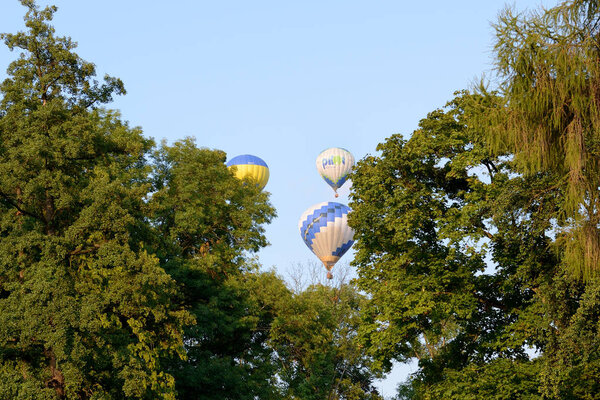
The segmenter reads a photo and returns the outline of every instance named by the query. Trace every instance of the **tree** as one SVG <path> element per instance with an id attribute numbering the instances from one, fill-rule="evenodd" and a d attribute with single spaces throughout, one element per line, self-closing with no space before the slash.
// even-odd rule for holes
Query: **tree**
<path id="1" fill-rule="evenodd" d="M 357 285 L 369 295 L 368 304 L 362 309 L 361 341 L 383 370 L 389 368 L 391 360 L 403 361 L 413 358 L 419 359 L 419 370 L 400 390 L 402 398 L 420 399 L 519 398 L 585 399 L 597 393 L 598 363 L 600 354 L 598 280 L 581 281 L 568 272 L 560 246 L 565 245 L 554 232 L 567 194 L 560 173 L 554 171 L 520 174 L 518 160 L 510 153 L 492 153 L 485 119 L 493 109 L 504 107 L 504 99 L 493 94 L 475 95 L 462 92 L 443 109 L 430 113 L 407 141 L 397 134 L 378 145 L 381 156 L 369 156 L 359 162 L 352 177 L 353 182 L 350 224 L 355 230 Z"/>
<path id="2" fill-rule="evenodd" d="M 127 398 L 175 398 L 174 379 L 166 370 L 162 360 L 185 356 L 182 338 L 183 327 L 193 321 L 189 313 L 173 301 L 177 294 L 176 282 L 160 267 L 158 258 L 147 250 L 144 239 L 150 234 L 150 226 L 145 222 L 146 200 L 151 188 L 145 158 L 154 142 L 144 138 L 139 128 L 131 128 L 114 112 L 99 108 L 117 94 L 125 93 L 121 80 L 106 76 L 103 85 L 94 80 L 95 66 L 79 58 L 73 51 L 76 45 L 70 38 L 57 37 L 50 23 L 56 7 L 38 9 L 32 0 L 22 0 L 28 10 L 24 20 L 29 31 L 1 35 L 7 47 L 21 51 L 21 56 L 8 67 L 8 77 L 0 86 L 0 265 L 0 398 L 92 398 L 96 399 Z"/>
<path id="3" fill-rule="evenodd" d="M 282 399 L 322 400 L 382 400 L 373 385 L 373 380 L 381 375 L 372 370 L 372 360 L 356 341 L 360 321 L 359 311 L 366 299 L 353 286 L 341 281 L 335 286 L 328 286 L 321 283 L 314 283 L 300 290 L 284 292 L 279 300 L 276 314 L 272 323 L 269 342 L 276 356 L 277 374 L 280 381 Z M 319 264 L 316 268 L 325 269 Z"/>
<path id="4" fill-rule="evenodd" d="M 564 243 L 561 247 L 564 259 L 572 273 L 587 279 L 600 273 L 600 195 L 598 183 L 600 179 L 600 27 L 600 7 L 597 1 L 571 0 L 548 10 L 519 15 L 510 9 L 504 10 L 496 24 L 495 57 L 503 103 L 485 115 L 490 145 L 496 152 L 509 152 L 515 156 L 515 167 L 520 173 L 532 175 L 542 172 L 557 174 L 561 179 L 557 183 L 566 194 L 558 205 L 561 212 L 557 219 L 558 229 L 557 234 Z"/>
<path id="5" fill-rule="evenodd" d="M 158 244 L 156 251 L 165 269 L 177 282 L 183 296 L 178 299 L 180 306 L 189 309 L 197 322 L 185 330 L 184 338 L 187 360 L 172 358 L 169 369 L 175 378 L 179 399 L 239 399 L 272 398 L 275 389 L 271 350 L 266 346 L 273 305 L 264 298 L 271 289 L 277 293 L 285 290 L 283 283 L 267 275 L 258 274 L 254 263 L 248 256 L 267 244 L 263 226 L 275 216 L 275 211 L 268 201 L 268 194 L 254 185 L 237 180 L 224 164 L 226 156 L 222 151 L 197 148 L 190 138 L 170 146 L 164 145 L 154 154 L 153 195 L 148 205 L 152 208 L 151 218 Z"/>
<path id="6" fill-rule="evenodd" d="M 286 286 L 271 274 L 259 274 L 251 255 L 267 244 L 263 226 L 276 215 L 266 192 L 235 178 L 225 165 L 225 152 L 198 148 L 190 138 L 154 151 L 154 142 L 143 137 L 139 128 L 130 128 L 117 113 L 100 108 L 116 94 L 125 94 L 121 80 L 106 76 L 103 85 L 94 80 L 95 67 L 76 56 L 72 39 L 56 37 L 50 22 L 56 7 L 39 10 L 33 1 L 21 2 L 29 9 L 25 19 L 29 32 L 2 35 L 9 48 L 24 50 L 20 58 L 9 66 L 9 77 L 0 87 L 3 96 L 0 111 L 0 237 L 0 311 L 0 382 L 0 398 L 151 398 L 236 399 L 273 398 L 275 373 L 271 349 L 266 345 L 270 324 L 274 317 L 272 297 L 279 298 Z"/>

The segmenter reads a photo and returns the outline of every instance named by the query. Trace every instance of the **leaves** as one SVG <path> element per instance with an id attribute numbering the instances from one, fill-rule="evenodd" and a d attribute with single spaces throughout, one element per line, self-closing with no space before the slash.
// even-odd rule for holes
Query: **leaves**
<path id="1" fill-rule="evenodd" d="M 378 376 L 372 367 L 372 360 L 355 341 L 360 321 L 359 312 L 365 299 L 351 285 L 341 284 L 338 288 L 315 284 L 296 294 L 288 293 L 280 300 L 278 312 L 272 324 L 269 342 L 276 354 L 280 378 L 283 383 L 283 399 L 381 399 L 373 385 L 373 379 Z"/>
<path id="2" fill-rule="evenodd" d="M 520 15 L 507 8 L 500 16 L 496 28 L 495 52 L 501 92 L 504 98 L 503 105 L 488 110 L 483 116 L 488 127 L 488 137 L 491 147 L 498 151 L 508 151 L 514 155 L 516 170 L 525 174 L 548 173 L 557 174 L 564 195 L 556 205 L 563 214 L 559 224 L 564 240 L 564 255 L 566 264 L 574 274 L 585 279 L 595 276 L 600 264 L 600 254 L 598 201 L 600 195 L 597 183 L 600 176 L 598 128 L 600 120 L 599 95 L 600 72 L 597 21 L 599 10 L 595 1 L 576 0 L 562 3 L 548 10 Z"/>
<path id="3" fill-rule="evenodd" d="M 564 218 L 562 204 L 568 194 L 562 175 L 554 170 L 522 175 L 518 162 L 510 153 L 491 153 L 485 121 L 487 110 L 502 103 L 502 99 L 491 93 L 473 95 L 463 91 L 443 109 L 430 113 L 407 142 L 396 134 L 379 146 L 382 155 L 367 157 L 359 162 L 353 177 L 351 226 L 355 229 L 357 254 L 354 262 L 359 272 L 358 286 L 369 294 L 369 301 L 362 311 L 360 339 L 383 370 L 389 368 L 392 360 L 403 361 L 413 358 L 419 359 L 419 371 L 400 389 L 401 398 L 477 398 L 482 395 L 499 398 L 581 398 L 595 388 L 592 378 L 596 370 L 597 349 L 597 316 L 583 300 L 594 293 L 595 280 L 585 284 L 569 273 L 564 232 L 559 228 L 569 223 Z"/>
<path id="4" fill-rule="evenodd" d="M 117 113 L 95 108 L 121 91 L 119 81 L 113 80 L 101 87 L 93 83 L 94 68 L 71 51 L 76 46 L 69 38 L 56 38 L 49 23 L 56 8 L 37 9 L 33 2 L 23 2 L 30 8 L 25 20 L 29 31 L 3 37 L 9 48 L 22 49 L 22 56 L 8 67 L 9 77 L 0 87 L 3 96 L 0 105 L 0 199 L 0 278 L 2 283 L 0 344 L 1 352 L 0 365 L 5 374 L 12 368 L 14 373 L 4 381 L 15 383 L 8 397 L 89 398 L 152 397 L 174 399 L 174 380 L 160 364 L 165 357 L 183 356 L 183 326 L 192 322 L 190 314 L 171 300 L 177 293 L 175 283 L 159 265 L 159 260 L 144 249 L 144 239 L 151 227 L 143 223 L 146 196 L 151 187 L 147 177 L 149 171 L 144 158 L 153 146 L 152 142 L 120 120 Z"/>

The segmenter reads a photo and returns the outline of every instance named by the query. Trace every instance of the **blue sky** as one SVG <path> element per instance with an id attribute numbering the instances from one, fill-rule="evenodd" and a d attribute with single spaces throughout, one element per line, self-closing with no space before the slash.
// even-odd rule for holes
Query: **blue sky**
<path id="1" fill-rule="evenodd" d="M 293 265 L 317 260 L 303 243 L 297 229 L 297 220 L 307 207 L 323 201 L 334 201 L 333 191 L 322 181 L 315 168 L 315 158 L 326 147 L 342 147 L 351 151 L 357 160 L 374 153 L 377 145 L 396 132 L 409 136 L 423 117 L 452 98 L 454 91 L 468 88 L 492 68 L 493 21 L 506 2 L 491 0 L 409 2 L 405 1 L 196 1 L 107 0 L 99 1 L 63 0 L 37 0 L 40 5 L 55 4 L 60 8 L 53 21 L 59 35 L 70 36 L 79 43 L 78 55 L 96 64 L 99 77 L 107 73 L 122 79 L 129 94 L 116 100 L 109 108 L 119 109 L 132 126 L 141 126 L 147 136 L 171 142 L 189 136 L 196 138 L 197 145 L 226 151 L 229 157 L 247 153 L 259 156 L 269 165 L 271 176 L 266 189 L 279 215 L 265 231 L 271 244 L 258 255 L 265 269 L 273 267 L 285 278 Z M 17 0 L 2 0 L 0 32 L 23 30 L 24 9 Z M 386 395 L 391 396 L 398 381 L 403 380 L 410 368 L 401 365 L 381 386 Z M 557 1 L 522 0 L 511 3 L 517 10 L 555 5 Z M 18 55 L 0 46 L 0 79 L 10 61 Z M 342 189 L 338 201 L 348 204 L 348 182 Z M 350 252 L 344 258 L 347 263 L 353 257 Z"/>

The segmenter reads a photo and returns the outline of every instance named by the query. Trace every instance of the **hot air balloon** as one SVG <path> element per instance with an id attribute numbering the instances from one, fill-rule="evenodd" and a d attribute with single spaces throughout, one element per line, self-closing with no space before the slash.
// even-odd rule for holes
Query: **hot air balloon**
<path id="1" fill-rule="evenodd" d="M 269 177 L 269 170 L 267 165 L 261 158 L 247 154 L 245 155 L 240 155 L 233 158 L 226 164 L 229 169 L 235 168 L 235 175 L 238 179 L 242 179 L 249 177 L 255 181 L 262 191 L 268 181 Z"/>
<path id="2" fill-rule="evenodd" d="M 345 205 L 334 202 L 324 202 L 315 205 L 306 210 L 302 215 L 299 221 L 299 228 L 302 238 L 311 251 L 322 261 L 328 272 L 327 278 L 332 279 L 331 269 L 335 264 L 346 252 L 352 246 L 354 231 L 348 226 L 347 219 L 350 208 Z"/>
<path id="3" fill-rule="evenodd" d="M 319 154 L 316 160 L 316 166 L 318 171 L 321 176 L 333 189 L 335 193 L 335 197 L 338 197 L 337 190 L 339 188 L 344 184 L 354 164 L 354 158 L 350 152 L 342 148 L 329 148 Z"/>

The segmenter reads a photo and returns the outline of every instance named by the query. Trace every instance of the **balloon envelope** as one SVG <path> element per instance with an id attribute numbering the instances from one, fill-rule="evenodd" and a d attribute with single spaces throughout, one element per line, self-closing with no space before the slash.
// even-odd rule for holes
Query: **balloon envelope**
<path id="1" fill-rule="evenodd" d="M 302 238 L 311 251 L 322 261 L 329 272 L 335 264 L 347 251 L 352 246 L 354 231 L 348 226 L 347 219 L 350 208 L 345 205 L 334 202 L 324 202 L 315 205 L 306 210 L 302 215 L 299 221 L 299 228 Z"/>
<path id="2" fill-rule="evenodd" d="M 255 181 L 262 191 L 268 181 L 269 177 L 269 169 L 266 163 L 258 157 L 247 154 L 245 155 L 240 155 L 233 158 L 226 164 L 229 169 L 235 169 L 235 176 L 239 179 L 243 179 L 249 177 Z"/>
<path id="3" fill-rule="evenodd" d="M 348 151 L 342 148 L 329 148 L 319 154 L 316 160 L 316 166 L 318 171 L 321 176 L 333 189 L 337 196 L 337 189 L 341 187 L 346 181 L 349 173 L 350 173 L 355 161 L 353 155 Z"/>

